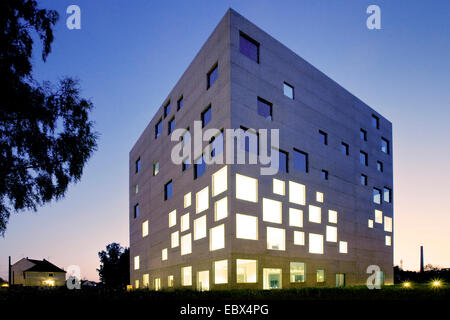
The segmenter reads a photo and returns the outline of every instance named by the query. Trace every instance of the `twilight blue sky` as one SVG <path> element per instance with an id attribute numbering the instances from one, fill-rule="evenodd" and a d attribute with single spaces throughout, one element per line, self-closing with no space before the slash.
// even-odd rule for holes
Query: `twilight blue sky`
<path id="1" fill-rule="evenodd" d="M 37 213 L 12 214 L 5 238 L 0 239 L 0 277 L 7 278 L 7 256 L 11 255 L 14 261 L 26 256 L 37 259 L 46 258 L 64 268 L 72 264 L 80 265 L 84 278 L 97 280 L 98 252 L 112 241 L 128 246 L 128 152 L 157 109 L 226 11 L 230 6 L 253 22 L 392 121 L 394 133 L 394 188 L 395 220 L 394 261 L 397 265 L 402 258 L 405 268 L 418 269 L 420 243 L 425 246 L 425 262 L 450 267 L 450 203 L 450 174 L 448 169 L 450 150 L 450 1 L 377 1 L 353 0 L 341 1 L 259 0 L 214 1 L 198 0 L 183 1 L 55 0 L 40 0 L 40 7 L 57 9 L 61 17 L 56 27 L 52 52 L 44 65 L 39 59 L 41 53 L 35 52 L 35 74 L 38 79 L 54 81 L 66 74 L 80 78 L 84 96 L 91 98 L 95 106 L 92 117 L 100 134 L 99 149 L 88 163 L 81 182 L 70 187 L 65 199 L 39 209 Z M 82 30 L 67 30 L 65 10 L 72 3 L 81 7 Z M 382 30 L 367 30 L 366 25 L 366 9 L 372 3 L 381 7 Z"/>

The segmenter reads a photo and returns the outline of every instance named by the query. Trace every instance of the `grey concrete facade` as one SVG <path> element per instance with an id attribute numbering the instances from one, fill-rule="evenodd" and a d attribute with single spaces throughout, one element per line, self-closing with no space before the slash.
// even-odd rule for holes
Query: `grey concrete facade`
<path id="1" fill-rule="evenodd" d="M 208 289 L 249 288 L 264 288 L 265 269 L 278 269 L 282 272 L 277 286 L 283 288 L 311 286 L 336 286 L 336 274 L 345 274 L 345 285 L 364 284 L 370 274 L 366 273 L 368 265 L 377 265 L 383 273 L 385 283 L 393 283 L 393 233 L 384 219 L 393 219 L 393 205 L 392 126 L 389 121 L 276 40 L 234 11 L 229 10 L 208 39 L 161 106 L 130 152 L 129 164 L 130 170 L 130 280 L 133 287 L 165 288 L 169 286 L 169 276 L 173 276 L 173 287 L 198 288 L 198 272 L 208 271 Z M 195 180 L 192 163 L 186 170 L 171 161 L 171 150 L 174 145 L 168 133 L 168 123 L 174 116 L 176 128 L 193 128 L 193 121 L 201 119 L 201 112 L 210 105 L 212 112 L 211 121 L 202 129 L 252 128 L 280 129 L 280 149 L 288 153 L 288 172 L 280 172 L 273 176 L 260 175 L 260 165 L 227 165 L 227 189 L 218 195 L 212 196 L 212 175 L 226 165 L 207 165 L 205 173 Z M 181 256 L 180 245 L 171 248 L 171 233 L 178 231 L 180 237 L 193 232 L 194 220 L 206 215 L 206 236 L 192 242 L 192 252 Z M 257 179 L 257 202 L 236 199 L 236 173 Z M 257 217 L 257 240 L 240 239 L 236 237 L 236 213 Z M 240 259 L 256 260 L 256 282 L 238 283 L 236 263 Z M 279 201 L 282 207 L 282 223 L 267 222 L 262 218 L 263 198 Z M 241 31 L 259 44 L 259 64 L 240 52 L 240 37 Z M 284 230 L 284 250 L 267 249 L 267 226 Z M 210 251 L 210 229 L 221 225 L 225 228 L 224 248 Z M 289 201 L 289 180 L 305 186 L 305 204 L 296 204 Z M 227 282 L 215 284 L 214 262 L 227 260 Z M 308 171 L 304 172 L 294 167 L 294 149 L 308 153 Z M 196 213 L 196 193 L 208 186 L 208 210 Z M 272 120 L 259 116 L 257 109 L 258 96 L 272 104 Z M 323 235 L 323 254 L 310 253 L 309 234 Z M 215 203 L 227 196 L 228 216 L 215 222 Z M 291 282 L 291 262 L 304 263 L 305 271 L 302 281 Z M 302 227 L 289 225 L 289 207 L 303 211 Z M 321 207 L 321 223 L 309 222 L 310 205 Z M 192 267 L 192 285 L 182 285 L 182 267 Z M 216 63 L 218 67 L 218 79 L 207 89 L 207 74 Z M 273 178 L 285 182 L 285 195 L 273 194 Z M 326 241 L 326 226 L 337 228 L 337 241 Z M 164 200 L 164 185 L 171 179 L 174 193 L 169 200 Z M 283 94 L 283 82 L 289 83 L 294 89 L 294 100 Z M 189 212 L 189 230 L 180 231 L 181 217 Z M 301 245 L 294 244 L 294 231 L 303 232 L 305 242 Z M 381 204 L 374 203 L 373 188 L 381 190 Z M 169 213 L 176 209 L 176 225 L 169 227 Z M 337 224 L 329 221 L 328 210 L 337 211 Z M 192 192 L 192 205 L 184 207 L 184 195 Z M 162 134 L 155 139 L 155 125 L 162 120 Z M 381 138 L 389 142 L 388 152 L 381 152 Z M 360 163 L 360 151 L 367 153 L 367 166 Z M 375 222 L 375 209 L 382 212 L 382 223 Z M 319 130 L 327 134 L 327 145 L 320 141 Z M 324 282 L 318 282 L 317 270 L 324 270 Z M 342 143 L 349 145 L 349 155 L 342 153 Z M 340 252 L 341 241 L 347 244 L 347 253 Z M 164 117 L 164 108 L 169 102 L 171 107 L 169 114 Z M 183 107 L 177 111 L 177 101 L 183 97 Z M 361 174 L 367 175 L 367 186 L 361 183 Z M 148 235 L 143 236 L 143 223 L 148 224 Z M 154 176 L 153 165 L 159 162 L 159 172 Z M 384 188 L 391 190 L 389 196 L 383 200 Z M 317 192 L 323 193 L 323 202 L 317 202 Z M 373 126 L 373 115 L 378 119 L 378 129 Z M 136 162 L 139 158 L 141 169 L 136 173 Z M 163 249 L 167 249 L 167 260 L 162 259 Z M 367 139 L 361 139 L 361 129 L 365 130 Z M 382 162 L 382 173 L 377 168 L 377 161 Z M 135 205 L 139 205 L 139 215 L 135 217 Z M 327 180 L 322 178 L 323 170 L 329 175 Z M 369 228 L 369 220 L 373 221 L 373 227 Z"/>

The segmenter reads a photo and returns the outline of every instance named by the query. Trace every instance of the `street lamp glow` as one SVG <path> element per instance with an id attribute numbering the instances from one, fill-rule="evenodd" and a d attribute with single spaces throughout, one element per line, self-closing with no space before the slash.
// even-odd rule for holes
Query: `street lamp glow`
<path id="1" fill-rule="evenodd" d="M 402 286 L 405 288 L 410 288 L 411 287 L 411 283 L 409 282 L 403 282 Z"/>
<path id="2" fill-rule="evenodd" d="M 440 280 L 433 280 L 431 284 L 433 288 L 436 288 L 441 287 L 442 284 Z"/>

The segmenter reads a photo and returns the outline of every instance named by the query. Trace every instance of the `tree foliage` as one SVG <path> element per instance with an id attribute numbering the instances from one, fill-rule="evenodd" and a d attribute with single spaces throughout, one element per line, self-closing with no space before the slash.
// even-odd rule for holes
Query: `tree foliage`
<path id="1" fill-rule="evenodd" d="M 11 212 L 19 212 L 25 209 L 36 210 L 38 206 L 63 197 L 70 183 L 79 181 L 86 163 L 96 148 L 97 135 L 93 130 L 93 124 L 88 117 L 93 105 L 89 100 L 81 97 L 78 81 L 66 76 L 56 86 L 46 82 L 41 84 L 32 78 L 32 64 L 33 38 L 35 34 L 42 44 L 42 59 L 46 62 L 54 38 L 52 29 L 58 20 L 58 13 L 53 10 L 39 9 L 35 0 L 1 0 L 0 5 L 0 159 L 0 234 L 4 234 Z"/>
<path id="2" fill-rule="evenodd" d="M 106 251 L 104 250 L 98 253 L 100 260 L 100 268 L 98 269 L 100 280 L 105 286 L 113 288 L 125 288 L 128 283 L 129 285 L 130 272 L 129 274 L 130 261 L 129 248 L 125 248 L 121 247 L 119 243 L 111 243 L 106 246 Z"/>

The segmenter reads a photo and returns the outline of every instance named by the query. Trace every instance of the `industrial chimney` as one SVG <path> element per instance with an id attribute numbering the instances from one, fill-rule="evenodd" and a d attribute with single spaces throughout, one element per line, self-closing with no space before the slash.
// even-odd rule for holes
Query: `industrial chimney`
<path id="1" fill-rule="evenodd" d="M 424 271 L 424 263 L 423 250 L 423 246 L 420 246 L 420 273 L 423 273 Z"/>

